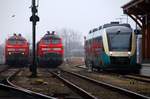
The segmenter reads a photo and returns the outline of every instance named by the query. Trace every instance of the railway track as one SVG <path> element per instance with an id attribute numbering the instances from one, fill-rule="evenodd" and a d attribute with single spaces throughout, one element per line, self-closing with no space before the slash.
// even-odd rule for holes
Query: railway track
<path id="1" fill-rule="evenodd" d="M 102 71 L 104 72 L 100 72 L 104 74 L 109 74 L 114 75 L 121 76 L 125 78 L 133 79 L 139 81 L 150 83 L 150 76 L 146 76 L 138 74 L 132 74 L 126 75 L 122 74 L 124 75 L 115 73 L 112 72 L 112 73 L 106 71 Z M 85 66 L 81 66 L 83 65 L 79 66 L 76 66 L 77 68 L 86 69 Z M 96 70 L 95 72 L 97 72 Z"/>
<path id="2" fill-rule="evenodd" d="M 15 76 L 23 69 L 17 69 L 12 73 L 8 75 L 10 76 L 5 77 L 3 80 L 0 84 L 0 92 L 3 94 L 0 94 L 0 98 L 7 99 L 56 99 L 56 98 L 45 95 L 31 91 L 20 87 L 13 84 L 11 81 L 14 80 Z M 5 70 L 4 72 L 6 72 Z"/>
<path id="3" fill-rule="evenodd" d="M 135 74 L 130 74 L 132 75 L 126 75 L 123 77 L 136 80 L 144 82 L 150 83 L 150 76 L 147 76 Z"/>
<path id="4" fill-rule="evenodd" d="M 58 74 L 56 72 L 48 71 L 55 76 L 65 83 L 64 84 L 66 84 L 68 87 L 71 88 L 72 90 L 75 91 L 77 94 L 79 94 L 81 97 L 83 97 L 83 99 L 99 99 L 91 94 L 92 94 L 86 91 L 85 90 L 74 84 L 66 79 L 60 76 L 59 73 Z M 59 72 L 59 71 L 58 72 Z"/>
<path id="5" fill-rule="evenodd" d="M 90 95 L 92 95 L 91 99 L 100 98 L 104 99 L 108 99 L 108 98 L 110 99 L 117 98 L 119 99 L 120 96 L 120 99 L 125 98 L 125 99 L 127 98 L 128 99 L 133 98 L 148 99 L 150 98 L 150 97 L 145 96 L 131 91 L 118 87 L 114 86 L 110 84 L 94 80 L 95 79 L 91 79 L 85 76 L 70 72 L 62 71 L 60 73 L 56 73 L 54 74 L 65 82 L 68 83 L 68 82 L 72 84 L 68 84 L 71 86 L 74 85 L 78 87 L 82 90 L 84 91 L 79 93 L 84 93 L 85 95 L 86 91 L 88 93 L 87 96 Z M 80 85 L 81 80 L 84 85 L 88 85 L 88 86 L 84 87 L 83 86 L 83 85 Z M 96 93 L 94 93 L 94 90 L 96 90 Z M 113 96 L 118 96 L 116 97 L 111 97 Z M 87 87 L 89 86 L 91 88 L 89 88 Z M 104 92 L 101 91 L 103 90 Z M 83 80 L 84 78 L 84 82 Z M 80 83 L 77 83 L 78 82 Z M 106 93 L 108 94 L 105 94 Z M 93 97 L 95 98 L 92 98 Z"/>
<path id="6" fill-rule="evenodd" d="M 18 71 L 21 71 L 21 69 L 16 69 L 8 67 L 4 67 L 6 68 L 1 69 L 0 74 L 0 82 L 2 83 L 6 82 L 6 79 L 10 76 L 15 74 L 16 72 L 16 74 L 20 72 Z"/>
<path id="7" fill-rule="evenodd" d="M 30 92 L 32 91 L 26 90 L 25 90 L 13 87 L 8 85 L 2 84 L 0 82 L 0 89 L 1 95 L 0 93 L 0 98 L 5 99 L 56 99 L 45 95 L 34 93 Z"/>

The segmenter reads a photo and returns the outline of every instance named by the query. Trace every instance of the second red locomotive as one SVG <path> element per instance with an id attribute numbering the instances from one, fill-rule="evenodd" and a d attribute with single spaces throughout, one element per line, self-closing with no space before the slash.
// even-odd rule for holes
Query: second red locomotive
<path id="1" fill-rule="evenodd" d="M 10 37 L 6 40 L 5 47 L 5 60 L 6 64 L 10 65 L 12 64 L 16 64 L 17 62 L 17 64 L 21 63 L 22 64 L 26 64 L 28 63 L 29 51 L 29 44 L 25 38 L 21 36 L 21 34 L 18 35 L 14 34 L 14 35 Z"/>
<path id="2" fill-rule="evenodd" d="M 62 41 L 62 37 L 61 39 L 58 35 L 57 36 L 53 30 L 51 34 L 48 30 L 47 34 L 44 35 L 44 37 L 42 37 L 42 39 L 38 42 L 37 47 L 37 52 L 38 64 L 41 65 L 45 64 L 49 66 L 45 66 L 48 67 L 52 67 L 54 68 L 61 64 L 62 64 L 63 60 L 64 51 Z"/>

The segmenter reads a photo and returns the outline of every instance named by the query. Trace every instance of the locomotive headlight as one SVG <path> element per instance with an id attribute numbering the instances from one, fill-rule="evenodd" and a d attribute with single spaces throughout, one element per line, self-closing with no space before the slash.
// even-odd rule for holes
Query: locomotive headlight
<path id="1" fill-rule="evenodd" d="M 112 52 L 110 52 L 110 55 L 112 55 Z"/>
<path id="2" fill-rule="evenodd" d="M 131 54 L 131 52 L 128 52 L 129 57 Z"/>
<path id="3" fill-rule="evenodd" d="M 24 53 L 23 51 L 22 55 L 26 54 Z"/>
<path id="4" fill-rule="evenodd" d="M 11 55 L 11 52 L 7 53 L 10 55 Z"/>
<path id="5" fill-rule="evenodd" d="M 60 48 L 53 48 L 53 50 L 60 51 L 62 49 Z"/>

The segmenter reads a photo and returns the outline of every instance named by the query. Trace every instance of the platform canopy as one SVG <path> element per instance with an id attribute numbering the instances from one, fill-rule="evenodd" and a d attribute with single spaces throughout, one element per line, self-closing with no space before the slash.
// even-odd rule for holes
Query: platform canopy
<path id="1" fill-rule="evenodd" d="M 138 25 L 142 30 L 142 50 L 143 58 L 146 59 L 150 59 L 150 51 L 148 51 L 150 48 L 150 0 L 131 0 L 130 2 L 122 6 L 124 13 L 130 16 Z"/>

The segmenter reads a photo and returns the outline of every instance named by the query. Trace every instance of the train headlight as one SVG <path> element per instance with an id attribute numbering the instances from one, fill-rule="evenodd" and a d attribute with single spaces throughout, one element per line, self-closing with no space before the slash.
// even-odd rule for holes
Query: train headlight
<path id="1" fill-rule="evenodd" d="M 128 56 L 130 57 L 131 56 L 131 52 L 128 52 Z"/>
<path id="2" fill-rule="evenodd" d="M 53 48 L 53 50 L 60 51 L 62 49 L 60 48 Z"/>
<path id="3" fill-rule="evenodd" d="M 7 53 L 10 55 L 11 55 L 11 52 Z"/>
<path id="4" fill-rule="evenodd" d="M 131 55 L 131 52 L 128 52 L 128 55 Z"/>
<path id="5" fill-rule="evenodd" d="M 22 52 L 22 56 L 23 55 L 26 53 Z"/>
<path id="6" fill-rule="evenodd" d="M 110 55 L 112 55 L 112 52 L 109 52 Z"/>

